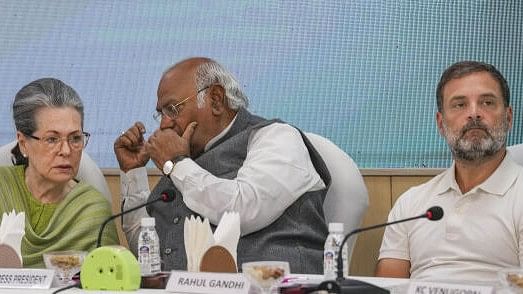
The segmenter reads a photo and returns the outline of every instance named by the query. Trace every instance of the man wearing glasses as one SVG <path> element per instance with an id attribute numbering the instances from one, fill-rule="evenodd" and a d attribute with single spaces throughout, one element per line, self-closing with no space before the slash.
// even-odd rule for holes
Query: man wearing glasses
<path id="1" fill-rule="evenodd" d="M 141 217 L 150 215 L 156 218 L 156 227 L 159 232 L 163 270 L 186 269 L 186 261 L 183 232 L 185 218 L 195 214 L 209 219 L 215 226 L 226 211 L 239 211 L 241 222 L 241 237 L 238 246 L 238 264 L 256 260 L 280 260 L 289 261 L 292 272 L 309 273 L 321 273 L 323 261 L 323 244 L 327 234 L 322 207 L 326 189 L 330 182 L 330 176 L 321 158 L 300 131 L 278 120 L 267 120 L 249 113 L 246 109 L 248 101 L 232 74 L 215 61 L 207 58 L 189 58 L 169 68 L 161 78 L 157 93 L 158 98 L 155 117 L 161 125 L 146 141 L 144 124 L 138 122 L 116 139 L 114 147 L 121 170 L 121 189 L 125 207 L 129 208 L 145 202 L 148 198 L 155 199 L 163 191 L 174 187 L 177 191 L 177 197 L 173 204 L 159 203 L 125 216 L 123 227 L 126 233 L 132 250 L 137 250 L 137 238 Z M 150 158 L 165 174 L 150 195 L 145 167 Z"/>

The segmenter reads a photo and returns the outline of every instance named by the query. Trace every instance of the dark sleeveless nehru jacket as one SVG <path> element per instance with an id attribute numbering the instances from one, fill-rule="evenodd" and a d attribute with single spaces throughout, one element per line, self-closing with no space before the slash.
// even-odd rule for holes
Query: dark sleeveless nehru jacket
<path id="1" fill-rule="evenodd" d="M 299 197 L 278 219 L 263 229 L 241 237 L 237 248 L 238 268 L 245 262 L 263 260 L 280 260 L 289 261 L 292 273 L 323 274 L 323 248 L 328 231 L 326 226 L 322 206 L 327 188 L 319 191 L 308 192 Z M 193 160 L 201 167 L 217 177 L 228 179 L 235 178 L 246 157 L 248 141 L 250 133 L 280 120 L 267 120 L 251 114 L 247 110 L 241 109 L 238 113 L 235 121 L 226 135 L 215 143 L 211 148 Z M 187 265 L 184 243 L 184 221 L 186 217 L 198 214 L 189 209 L 183 202 L 183 195 L 177 191 L 176 200 L 170 203 L 157 202 L 148 208 L 148 213 L 156 219 L 156 228 L 159 233 L 163 270 L 185 270 Z M 328 188 L 330 184 L 330 175 L 322 159 L 309 141 L 302 133 L 303 138 L 315 168 Z M 176 188 L 169 177 L 162 177 L 152 192 L 149 200 L 156 199 L 163 190 Z M 249 213 L 248 210 L 241 213 Z"/>

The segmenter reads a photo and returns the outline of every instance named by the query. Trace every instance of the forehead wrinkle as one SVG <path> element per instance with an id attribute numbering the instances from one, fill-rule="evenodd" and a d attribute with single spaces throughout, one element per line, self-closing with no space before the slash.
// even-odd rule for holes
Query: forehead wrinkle
<path id="1" fill-rule="evenodd" d="M 485 98 L 491 98 L 502 99 L 502 97 L 500 97 L 494 93 L 492 92 L 486 92 L 488 93 L 481 94 L 480 97 Z"/>
<path id="2" fill-rule="evenodd" d="M 456 96 L 452 96 L 448 99 L 451 100 L 464 99 L 467 97 L 464 95 L 454 95 Z"/>
<path id="3" fill-rule="evenodd" d="M 80 135 L 82 131 L 80 130 L 73 130 L 65 134 L 63 134 L 60 132 L 52 129 L 50 130 L 45 130 L 41 136 L 49 136 L 54 135 L 62 137 L 68 137 L 74 135 Z"/>
<path id="4" fill-rule="evenodd" d="M 51 133 L 59 135 L 62 135 L 62 133 L 58 131 L 54 130 L 50 129 L 52 130 L 48 130 L 44 132 L 44 134 Z M 76 133 L 79 134 L 81 133 L 81 130 L 73 130 L 69 132 L 66 135 L 68 136 Z"/>
<path id="5" fill-rule="evenodd" d="M 59 130 L 63 130 L 69 134 L 76 132 L 81 132 L 82 128 L 80 115 L 75 109 L 71 112 L 66 109 L 68 108 L 43 108 L 38 110 L 35 116 L 36 128 L 35 132 L 40 131 L 44 133 L 53 132 L 51 133 L 62 134 Z M 63 123 L 64 118 L 67 123 L 64 122 Z M 43 129 L 47 127 L 48 129 Z"/>
<path id="6" fill-rule="evenodd" d="M 494 93 L 492 92 L 491 92 L 487 92 L 479 95 L 480 98 L 488 98 L 503 99 Z M 460 100 L 468 99 L 466 95 L 454 95 L 456 96 L 449 97 L 449 101 Z"/>
<path id="7" fill-rule="evenodd" d="M 166 104 L 167 105 L 172 104 L 174 105 L 178 103 L 184 99 L 186 98 L 181 98 L 177 95 L 172 94 L 163 99 L 168 102 Z"/>

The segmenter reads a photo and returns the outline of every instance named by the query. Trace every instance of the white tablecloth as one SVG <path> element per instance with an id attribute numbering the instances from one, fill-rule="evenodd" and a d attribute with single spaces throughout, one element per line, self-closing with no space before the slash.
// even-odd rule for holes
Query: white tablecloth
<path id="1" fill-rule="evenodd" d="M 387 289 L 391 291 L 391 294 L 402 294 L 407 293 L 410 280 L 408 279 L 381 278 L 375 277 L 369 277 L 351 276 L 350 278 L 364 281 Z M 96 294 L 94 293 L 113 294 L 120 294 L 129 293 L 146 294 L 173 293 L 165 290 L 157 289 L 140 289 L 136 291 L 127 292 L 119 291 L 89 291 L 78 289 L 69 289 L 59 293 L 69 294 L 76 293 Z M 52 294 L 56 289 L 43 290 L 39 289 L 37 290 L 29 289 L 0 289 L 0 294 L 23 294 L 27 293 L 42 294 Z M 295 278 L 313 283 L 313 282 L 322 282 L 322 276 L 316 275 L 291 275 Z M 503 289 L 496 285 L 496 294 L 507 294 L 512 293 L 506 289 Z"/>

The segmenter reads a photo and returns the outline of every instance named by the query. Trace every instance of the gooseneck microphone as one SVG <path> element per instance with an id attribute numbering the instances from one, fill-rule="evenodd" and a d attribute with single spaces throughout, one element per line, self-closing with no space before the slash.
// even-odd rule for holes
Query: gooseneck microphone
<path id="1" fill-rule="evenodd" d="M 343 271 L 342 250 L 344 245 L 348 239 L 352 236 L 361 232 L 370 230 L 395 224 L 409 221 L 424 218 L 426 218 L 432 221 L 436 221 L 441 219 L 443 217 L 444 213 L 442 208 L 438 206 L 434 206 L 429 208 L 426 212 L 420 215 L 413 217 L 403 219 L 387 223 L 380 224 L 362 228 L 356 229 L 352 231 L 346 235 L 341 243 L 337 258 L 337 281 L 340 281 L 344 279 L 343 275 Z"/>
<path id="2" fill-rule="evenodd" d="M 151 200 L 130 209 L 123 211 L 120 213 L 111 216 L 104 221 L 100 228 L 97 240 L 96 247 L 97 248 L 101 246 L 102 233 L 106 225 L 112 220 L 123 215 L 154 203 L 159 201 L 166 202 L 172 202 L 175 198 L 175 192 L 172 188 L 167 190 L 163 191 L 158 198 Z"/>
<path id="3" fill-rule="evenodd" d="M 438 206 L 433 206 L 424 213 L 420 215 L 395 221 L 362 228 L 356 229 L 347 234 L 341 242 L 337 258 L 337 276 L 336 281 L 327 281 L 320 284 L 319 288 L 322 289 L 331 291 L 333 293 L 357 293 L 361 294 L 368 293 L 389 293 L 388 291 L 371 284 L 365 282 L 343 278 L 343 265 L 342 252 L 344 245 L 349 238 L 354 235 L 362 232 L 386 226 L 409 221 L 424 218 L 434 221 L 440 220 L 443 217 L 444 213 L 442 208 Z"/>
<path id="4" fill-rule="evenodd" d="M 82 288 L 88 290 L 104 290 L 125 291 L 136 290 L 140 287 L 141 277 L 140 266 L 137 259 L 130 250 L 122 246 L 101 246 L 102 233 L 107 223 L 116 218 L 159 201 L 170 202 L 175 199 L 175 190 L 171 188 L 163 191 L 159 197 L 127 210 L 124 210 L 120 213 L 113 215 L 104 221 L 100 228 L 98 236 L 96 248 L 94 249 L 86 256 L 81 268 L 80 280 Z"/>

